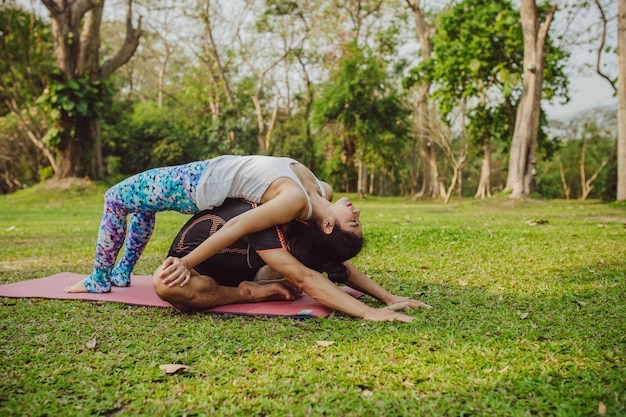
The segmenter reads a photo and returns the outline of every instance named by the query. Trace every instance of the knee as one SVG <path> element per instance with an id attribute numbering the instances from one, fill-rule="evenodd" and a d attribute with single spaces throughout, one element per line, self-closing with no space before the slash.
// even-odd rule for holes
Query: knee
<path id="1" fill-rule="evenodd" d="M 166 296 L 168 287 L 164 284 L 163 284 L 162 280 L 158 275 L 160 268 L 153 274 L 152 281 L 153 287 L 156 293 L 159 297 L 163 299 L 163 296 Z"/>
<path id="2" fill-rule="evenodd" d="M 184 312 L 189 312 L 189 313 L 197 311 L 190 303 L 192 297 L 188 294 L 183 294 L 186 292 L 179 286 L 175 286 L 171 287 L 163 283 L 162 279 L 159 276 L 160 268 L 154 272 L 152 283 L 155 292 L 160 299 L 169 303 L 174 307 Z"/>

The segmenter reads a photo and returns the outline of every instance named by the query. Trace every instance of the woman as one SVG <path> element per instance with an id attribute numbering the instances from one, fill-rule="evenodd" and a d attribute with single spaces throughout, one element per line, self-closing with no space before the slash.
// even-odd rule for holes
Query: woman
<path id="1" fill-rule="evenodd" d="M 165 260 L 160 277 L 179 284 L 189 281 L 192 268 L 245 235 L 298 219 L 317 221 L 328 236 L 338 233 L 348 233 L 358 237 L 362 236 L 361 226 L 358 221 L 359 213 L 346 198 L 332 204 L 332 187 L 318 180 L 305 166 L 290 158 L 262 156 L 238 156 L 226 155 L 209 160 L 177 166 L 153 169 L 128 178 L 107 191 L 98 237 L 94 270 L 88 277 L 65 290 L 67 292 L 109 292 L 112 286 L 129 286 L 132 269 L 146 246 L 154 228 L 157 212 L 171 210 L 190 214 L 220 206 L 226 198 L 244 198 L 263 205 L 236 217 L 192 252 L 181 258 L 171 257 Z M 115 268 L 115 261 L 123 243 L 124 249 L 121 259 Z M 127 231 L 126 216 L 130 216 Z"/>
<path id="2" fill-rule="evenodd" d="M 404 302 L 409 307 L 431 308 L 424 303 L 404 297 L 393 296 L 351 265 L 344 261 L 353 257 L 361 248 L 362 241 L 345 242 L 337 241 L 320 245 L 323 233 L 315 223 L 295 221 L 286 225 L 270 228 L 244 237 L 213 257 L 202 262 L 195 267 L 188 282 L 182 285 L 167 283 L 160 277 L 161 267 L 155 272 L 153 282 L 155 290 L 160 297 L 183 311 L 199 311 L 226 304 L 255 302 L 270 300 L 294 300 L 300 293 L 299 289 L 290 282 L 294 277 L 281 280 L 274 279 L 262 285 L 252 280 L 259 278 L 259 272 L 275 265 L 276 259 L 280 260 L 287 254 L 286 262 L 304 274 L 310 274 L 313 280 L 329 281 L 318 272 L 326 272 L 331 281 L 343 283 L 360 290 L 389 305 Z M 257 210 L 254 203 L 229 199 L 220 207 L 196 214 L 182 228 L 171 245 L 169 256 L 181 257 L 192 251 L 232 218 L 248 210 Z M 391 320 L 410 321 L 411 317 L 390 311 L 370 308 L 359 301 L 347 296 L 360 310 L 354 309 L 348 305 L 342 305 L 340 300 L 338 310 L 351 314 L 360 311 L 365 313 L 362 317 L 373 320 Z M 345 296 L 343 292 L 330 284 L 335 291 Z M 310 267 L 305 268 L 298 260 Z M 290 253 L 296 257 L 288 258 Z"/>

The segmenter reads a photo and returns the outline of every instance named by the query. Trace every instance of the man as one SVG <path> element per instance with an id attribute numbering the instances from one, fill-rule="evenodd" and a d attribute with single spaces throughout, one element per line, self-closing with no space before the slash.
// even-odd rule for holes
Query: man
<path id="1" fill-rule="evenodd" d="M 347 256 L 340 253 L 356 253 L 361 248 L 345 248 L 345 241 L 335 247 L 322 247 L 315 243 L 315 225 L 295 221 L 287 225 L 273 227 L 247 236 L 235 242 L 227 248 L 196 266 L 188 283 L 182 286 L 169 283 L 160 278 L 161 266 L 154 272 L 153 283 L 156 293 L 163 299 L 183 311 L 199 311 L 227 304 L 255 302 L 273 300 L 293 300 L 309 287 L 309 282 L 314 282 L 315 294 L 309 294 L 322 304 L 354 316 L 376 321 L 412 321 L 412 317 L 390 310 L 372 308 L 337 289 L 335 285 L 318 271 L 327 271 L 330 276 L 389 305 L 402 303 L 409 307 L 432 308 L 426 304 L 406 297 L 395 296 L 382 288 L 366 275 L 347 262 Z M 211 210 L 198 213 L 185 224 L 174 240 L 168 255 L 180 258 L 191 251 L 214 233 L 229 220 L 241 213 L 255 208 L 258 204 L 238 199 L 228 199 L 224 204 Z M 297 257 L 312 268 L 306 267 Z"/>

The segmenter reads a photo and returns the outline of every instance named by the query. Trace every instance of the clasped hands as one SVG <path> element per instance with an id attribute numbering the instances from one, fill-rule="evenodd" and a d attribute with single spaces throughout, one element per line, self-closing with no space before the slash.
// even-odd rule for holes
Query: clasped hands
<path id="1" fill-rule="evenodd" d="M 170 256 L 161 265 L 159 276 L 165 285 L 172 287 L 176 285 L 185 286 L 189 281 L 191 277 L 191 269 L 188 264 L 184 259 Z"/>

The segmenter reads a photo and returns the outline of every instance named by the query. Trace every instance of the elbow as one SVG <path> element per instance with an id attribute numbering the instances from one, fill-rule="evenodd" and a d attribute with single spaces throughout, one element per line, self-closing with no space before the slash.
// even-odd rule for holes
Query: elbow
<path id="1" fill-rule="evenodd" d="M 300 269 L 297 273 L 293 274 L 285 275 L 289 281 L 302 291 L 310 295 L 315 292 L 316 284 L 315 286 L 316 280 L 320 278 L 325 279 L 320 273 L 311 269 L 305 267 L 305 268 Z"/>

